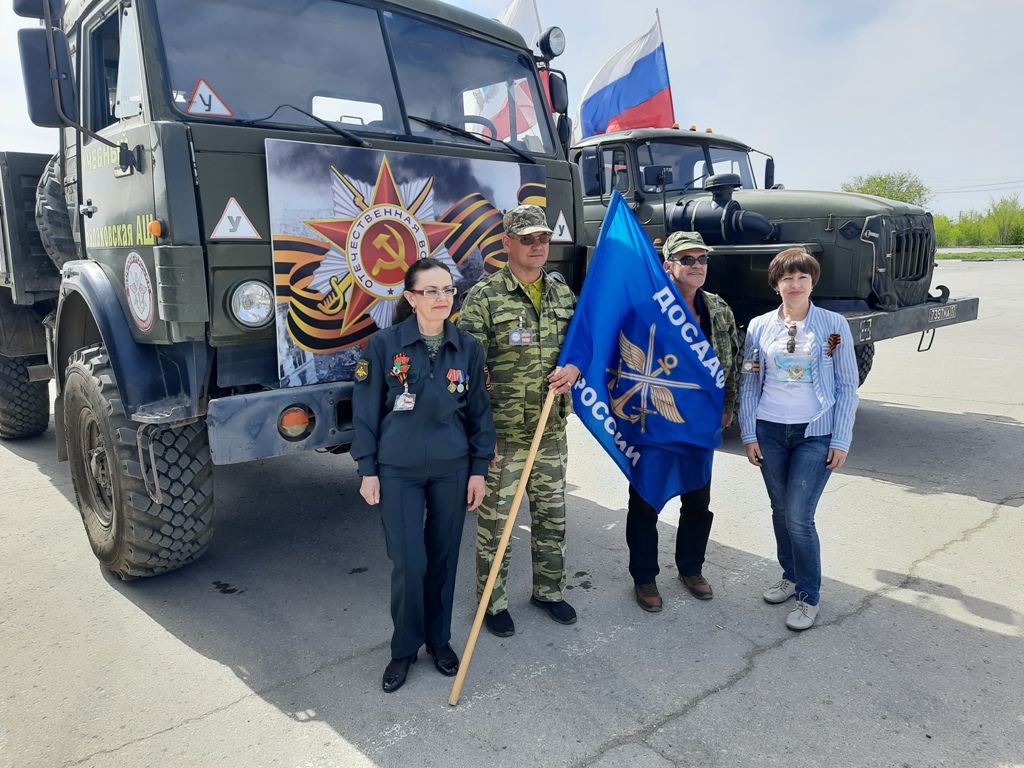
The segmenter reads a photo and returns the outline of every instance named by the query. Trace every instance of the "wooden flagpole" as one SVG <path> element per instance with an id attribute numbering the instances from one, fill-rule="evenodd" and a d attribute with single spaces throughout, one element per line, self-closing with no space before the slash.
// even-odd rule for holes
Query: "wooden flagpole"
<path id="1" fill-rule="evenodd" d="M 532 469 L 546 423 L 556 395 L 554 388 L 549 388 L 548 392 L 523 470 L 518 482 L 517 489 L 492 564 L 476 614 L 449 700 L 450 705 L 455 706 L 458 701 L 493 588 L 509 542 L 519 507 L 526 489 L 526 482 Z"/>

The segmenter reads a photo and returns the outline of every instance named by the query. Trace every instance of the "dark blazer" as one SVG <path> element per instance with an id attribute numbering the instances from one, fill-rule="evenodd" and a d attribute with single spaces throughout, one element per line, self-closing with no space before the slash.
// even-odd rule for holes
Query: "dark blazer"
<path id="1" fill-rule="evenodd" d="M 449 473 L 469 465 L 471 475 L 487 475 L 488 464 L 494 456 L 496 434 L 486 383 L 483 348 L 477 340 L 448 321 L 444 325 L 444 340 L 432 366 L 414 314 L 404 321 L 377 332 L 368 342 L 363 355 L 357 364 L 353 393 L 353 424 L 356 436 L 351 448 L 360 476 L 379 476 L 382 466 L 388 474 L 431 476 Z M 409 356 L 408 387 L 416 396 L 415 407 L 409 411 L 393 411 L 396 397 L 404 388 L 396 377 L 390 375 L 396 354 Z M 450 386 L 462 373 L 463 391 L 451 391 Z"/>

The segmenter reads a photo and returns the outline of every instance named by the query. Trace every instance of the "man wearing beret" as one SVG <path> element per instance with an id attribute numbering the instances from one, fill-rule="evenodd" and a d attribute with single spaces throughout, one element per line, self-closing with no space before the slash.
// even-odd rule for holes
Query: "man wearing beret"
<path id="1" fill-rule="evenodd" d="M 710 249 L 698 232 L 675 232 L 669 236 L 663 249 L 666 270 L 679 290 L 690 311 L 714 349 L 725 375 L 725 390 L 722 429 L 731 425 L 738 397 L 738 374 L 735 361 L 739 348 L 735 319 L 731 310 L 722 298 L 701 289 L 707 276 Z M 676 536 L 675 559 L 679 580 L 696 599 L 707 600 L 713 597 L 712 587 L 701 573 L 714 515 L 709 511 L 711 480 L 703 487 L 681 495 L 680 518 Z M 630 555 L 629 571 L 634 581 L 635 600 L 644 611 L 661 612 L 663 604 L 655 579 L 659 572 L 657 523 L 659 510 L 652 508 L 630 485 L 626 537 Z"/>
<path id="2" fill-rule="evenodd" d="M 497 432 L 496 459 L 488 476 L 487 495 L 478 510 L 477 560 L 477 598 L 482 595 L 549 388 L 559 395 L 547 420 L 532 471 L 526 479 L 531 517 L 531 546 L 533 570 L 532 604 L 544 610 L 556 623 L 573 624 L 577 619 L 575 610 L 562 598 L 566 579 L 565 552 L 565 476 L 567 461 L 565 420 L 572 407 L 569 391 L 580 372 L 573 364 L 556 370 L 558 357 L 577 302 L 570 288 L 544 271 L 552 232 L 543 209 L 535 205 L 519 205 L 505 213 L 503 243 L 509 262 L 498 272 L 478 282 L 464 298 L 458 325 L 482 342 L 490 378 L 491 403 Z M 514 634 L 515 626 L 508 609 L 507 576 L 511 547 L 506 550 L 484 620 L 490 633 L 504 638 Z"/>

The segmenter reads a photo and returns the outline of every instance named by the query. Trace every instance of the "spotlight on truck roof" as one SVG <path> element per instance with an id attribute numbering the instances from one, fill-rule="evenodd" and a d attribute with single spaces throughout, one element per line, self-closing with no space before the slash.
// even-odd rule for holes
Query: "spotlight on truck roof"
<path id="1" fill-rule="evenodd" d="M 547 29 L 542 33 L 538 45 L 546 62 L 554 58 L 559 56 L 564 52 L 566 44 L 565 36 L 563 30 L 556 26 Z"/>

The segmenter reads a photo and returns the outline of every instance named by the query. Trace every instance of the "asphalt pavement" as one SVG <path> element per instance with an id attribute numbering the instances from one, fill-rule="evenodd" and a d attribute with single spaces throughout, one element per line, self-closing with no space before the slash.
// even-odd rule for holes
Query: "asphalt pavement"
<path id="1" fill-rule="evenodd" d="M 389 656 L 389 566 L 377 515 L 359 499 L 354 465 L 347 456 L 306 455 L 217 468 L 218 524 L 209 553 L 185 569 L 151 579 L 122 583 L 105 574 L 94 559 L 80 522 L 67 465 L 56 461 L 53 430 L 30 440 L 0 444 L 0 767 L 195 766 L 321 768 L 340 766 L 723 766 L 952 766 L 1001 768 L 1024 767 L 1024 434 L 1024 262 L 940 262 L 935 281 L 982 300 L 978 321 L 938 330 L 931 351 L 917 353 L 917 337 L 881 342 L 864 387 L 849 462 L 828 484 L 818 512 L 824 574 L 821 615 L 813 629 L 797 634 L 783 626 L 788 607 L 766 605 L 759 595 L 779 577 L 765 489 L 732 430 L 716 459 L 712 507 L 716 517 L 704 573 L 716 590 L 713 601 L 698 602 L 678 583 L 671 559 L 676 513 L 671 504 L 661 517 L 662 614 L 643 613 L 633 601 L 624 536 L 626 483 L 577 422 L 571 422 L 567 597 L 580 612 L 577 625 L 561 627 L 529 603 L 528 514 L 516 523 L 510 591 L 516 635 L 503 640 L 482 632 L 458 706 L 447 704 L 452 681 L 438 674 L 424 651 L 401 691 L 383 694 L 379 679 Z M 464 532 L 452 645 L 462 651 L 473 619 L 473 514 Z"/>

